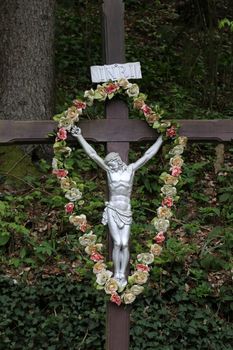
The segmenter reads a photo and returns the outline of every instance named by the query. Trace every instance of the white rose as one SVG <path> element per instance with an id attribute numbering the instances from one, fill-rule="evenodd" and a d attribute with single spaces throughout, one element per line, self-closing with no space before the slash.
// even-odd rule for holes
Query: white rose
<path id="1" fill-rule="evenodd" d="M 111 277 L 113 273 L 111 271 L 107 270 L 104 270 L 102 271 L 95 276 L 97 277 L 96 280 L 97 284 L 101 285 L 105 285 L 105 284 Z"/>
<path id="2" fill-rule="evenodd" d="M 182 145 L 178 145 L 176 146 L 169 151 L 169 154 L 175 155 L 179 155 L 183 153 L 184 151 L 184 147 Z"/>
<path id="3" fill-rule="evenodd" d="M 133 285 L 130 289 L 131 292 L 136 296 L 142 293 L 144 289 L 144 287 L 139 285 Z"/>
<path id="4" fill-rule="evenodd" d="M 68 154 L 68 151 L 67 151 L 65 146 L 58 142 L 56 142 L 53 146 L 53 148 L 55 156 L 58 155 L 58 156 L 62 155 L 66 155 L 67 152 Z"/>
<path id="5" fill-rule="evenodd" d="M 159 232 L 163 231 L 161 232 L 166 232 L 170 225 L 170 224 L 169 220 L 161 218 L 154 218 L 152 221 L 152 223 L 157 231 Z"/>
<path id="6" fill-rule="evenodd" d="M 62 127 L 66 129 L 68 131 L 70 131 L 72 126 L 73 126 L 75 120 L 66 118 L 67 117 L 62 117 L 59 121 L 58 126 L 59 128 L 63 128 Z"/>
<path id="7" fill-rule="evenodd" d="M 73 150 L 69 147 L 63 147 L 61 148 L 60 149 L 60 153 L 62 153 L 65 157 L 69 157 L 72 151 Z"/>
<path id="8" fill-rule="evenodd" d="M 84 98 L 87 98 L 88 99 L 88 103 L 87 103 L 90 107 L 93 103 L 95 92 L 93 89 L 89 89 L 91 90 L 86 90 L 84 93 Z"/>
<path id="9" fill-rule="evenodd" d="M 169 121 L 164 121 L 161 123 L 161 127 L 164 127 L 169 128 L 171 126 L 171 122 Z"/>
<path id="10" fill-rule="evenodd" d="M 98 100 L 99 101 L 105 101 L 107 97 L 107 93 L 104 86 L 100 85 L 97 85 L 97 88 L 95 92 L 94 98 Z"/>
<path id="11" fill-rule="evenodd" d="M 139 88 L 137 84 L 132 84 L 127 90 L 126 92 L 129 97 L 137 97 L 139 94 Z"/>
<path id="12" fill-rule="evenodd" d="M 125 304 L 129 304 L 134 303 L 132 302 L 136 299 L 136 295 L 134 294 L 130 291 L 126 291 L 122 296 L 123 299 Z"/>
<path id="13" fill-rule="evenodd" d="M 71 188 L 70 190 L 66 192 L 65 197 L 71 201 L 76 201 L 82 198 L 82 193 L 79 189 L 75 188 Z"/>
<path id="14" fill-rule="evenodd" d="M 138 261 L 143 263 L 144 264 L 148 265 L 152 263 L 153 263 L 154 259 L 154 258 L 153 254 L 147 253 L 142 253 L 138 255 L 137 254 L 137 259 Z"/>
<path id="15" fill-rule="evenodd" d="M 96 242 L 97 236 L 93 234 L 92 233 L 91 231 L 90 233 L 82 235 L 79 239 L 79 241 L 82 246 L 86 246 L 94 244 Z"/>
<path id="16" fill-rule="evenodd" d="M 165 185 L 161 188 L 161 192 L 167 197 L 173 197 L 175 196 L 177 192 L 176 188 L 171 185 Z"/>
<path id="17" fill-rule="evenodd" d="M 118 289 L 118 284 L 116 279 L 112 278 L 111 278 L 108 280 L 107 281 L 104 288 L 106 293 L 107 294 L 111 294 L 117 291 Z"/>

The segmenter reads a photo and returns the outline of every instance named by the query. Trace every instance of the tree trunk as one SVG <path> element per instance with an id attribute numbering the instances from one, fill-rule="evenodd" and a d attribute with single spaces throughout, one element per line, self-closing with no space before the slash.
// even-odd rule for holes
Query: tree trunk
<path id="1" fill-rule="evenodd" d="M 15 119 L 19 120 L 28 119 L 49 119 L 53 114 L 53 103 L 54 77 L 53 58 L 54 54 L 53 50 L 54 28 L 54 12 L 55 0 L 0 0 L 0 119 Z"/>

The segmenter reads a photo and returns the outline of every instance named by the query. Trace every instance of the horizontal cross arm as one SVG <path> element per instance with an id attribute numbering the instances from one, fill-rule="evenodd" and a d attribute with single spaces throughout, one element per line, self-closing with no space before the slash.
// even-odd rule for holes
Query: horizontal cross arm
<path id="1" fill-rule="evenodd" d="M 96 120 L 80 121 L 80 126 L 84 136 L 87 140 L 95 142 L 127 142 L 154 141 L 158 134 L 150 127 L 149 127 L 145 121 L 129 119 L 122 120 L 118 119 L 100 119 Z M 56 122 L 48 120 L 40 121 L 22 121 L 0 120 L 0 144 L 6 144 L 11 143 L 15 144 L 38 143 L 53 143 L 53 138 L 49 137 L 48 134 L 54 131 L 57 125 Z M 187 136 L 190 140 L 201 141 L 231 141 L 233 138 L 233 120 L 179 120 L 180 126 L 181 124 L 180 135 Z"/>

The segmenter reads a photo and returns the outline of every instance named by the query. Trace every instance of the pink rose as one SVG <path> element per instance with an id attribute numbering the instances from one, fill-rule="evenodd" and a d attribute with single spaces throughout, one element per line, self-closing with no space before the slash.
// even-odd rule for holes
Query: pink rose
<path id="1" fill-rule="evenodd" d="M 120 304 L 121 306 L 121 301 L 122 303 L 120 296 L 116 293 L 112 293 L 111 296 L 110 301 L 111 301 L 119 306 Z"/>
<path id="2" fill-rule="evenodd" d="M 90 257 L 91 260 L 95 262 L 102 261 L 104 260 L 104 258 L 101 254 L 97 252 L 93 252 Z"/>
<path id="3" fill-rule="evenodd" d="M 136 267 L 137 271 L 149 272 L 148 271 L 150 270 L 148 266 L 144 264 L 137 264 Z"/>
<path id="4" fill-rule="evenodd" d="M 79 228 L 82 232 L 86 232 L 87 226 L 87 222 L 84 222 L 80 224 Z"/>
<path id="5" fill-rule="evenodd" d="M 86 103 L 79 100 L 75 100 L 74 99 L 73 104 L 77 109 L 86 109 Z"/>
<path id="6" fill-rule="evenodd" d="M 171 168 L 172 174 L 172 176 L 176 176 L 175 177 L 179 176 L 182 172 L 182 171 L 181 167 L 177 166 L 175 166 Z"/>
<path id="7" fill-rule="evenodd" d="M 66 140 L 67 138 L 67 132 L 65 128 L 63 127 L 59 129 L 57 135 L 58 139 L 62 140 Z"/>
<path id="8" fill-rule="evenodd" d="M 144 104 L 141 108 L 141 109 L 143 112 L 145 116 L 149 114 L 151 114 L 152 110 L 148 105 Z"/>
<path id="9" fill-rule="evenodd" d="M 64 169 L 55 169 L 51 172 L 59 178 L 63 178 L 67 176 L 68 175 L 68 171 Z"/>
<path id="10" fill-rule="evenodd" d="M 74 204 L 71 202 L 70 202 L 65 205 L 65 209 L 66 213 L 72 213 L 74 208 Z"/>
<path id="11" fill-rule="evenodd" d="M 163 232 L 159 232 L 154 238 L 154 239 L 158 245 L 159 244 L 160 244 L 164 242 L 165 238 L 164 233 Z"/>
<path id="12" fill-rule="evenodd" d="M 172 128 L 167 129 L 166 134 L 166 136 L 171 137 L 171 138 L 175 136 L 176 136 L 176 130 L 174 126 L 170 127 Z"/>
<path id="13" fill-rule="evenodd" d="M 108 84 L 105 88 L 105 92 L 106 90 L 107 94 L 111 94 L 116 92 L 119 88 L 119 87 L 118 85 L 114 83 L 112 83 Z"/>
<path id="14" fill-rule="evenodd" d="M 173 205 L 173 199 L 170 197 L 165 197 L 162 202 L 162 206 L 172 207 Z"/>

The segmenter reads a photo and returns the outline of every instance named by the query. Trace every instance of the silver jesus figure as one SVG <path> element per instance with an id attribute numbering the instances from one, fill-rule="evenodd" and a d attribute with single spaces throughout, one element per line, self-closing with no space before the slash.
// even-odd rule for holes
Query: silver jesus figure
<path id="1" fill-rule="evenodd" d="M 107 175 L 109 194 L 109 201 L 105 203 L 106 207 L 103 213 L 102 222 L 104 225 L 108 224 L 110 234 L 113 240 L 113 249 L 112 256 L 114 267 L 114 278 L 118 281 L 119 285 L 124 286 L 127 284 L 126 271 L 129 260 L 129 250 L 128 246 L 130 234 L 130 230 L 132 221 L 132 216 L 130 199 L 135 171 L 141 167 L 157 153 L 162 143 L 162 137 L 160 136 L 154 144 L 147 150 L 143 156 L 134 163 L 127 165 L 122 161 L 118 153 L 112 152 L 110 153 L 103 159 L 99 156 L 90 144 L 85 140 L 81 134 L 81 129 L 77 127 L 73 127 L 71 133 L 78 141 L 87 155 L 97 163 L 100 167 L 106 171 Z"/>

